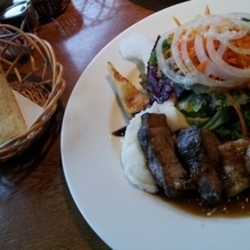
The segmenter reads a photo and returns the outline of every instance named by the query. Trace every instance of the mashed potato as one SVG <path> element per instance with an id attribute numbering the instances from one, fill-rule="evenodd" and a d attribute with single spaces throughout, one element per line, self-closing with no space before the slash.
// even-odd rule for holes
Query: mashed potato
<path id="1" fill-rule="evenodd" d="M 142 62 L 144 67 L 143 71 L 147 70 L 146 69 L 147 63 L 150 56 L 151 51 L 154 45 L 155 41 L 151 39 L 145 35 L 138 33 L 131 33 L 131 34 L 125 37 L 122 41 L 119 49 L 121 54 L 124 59 L 130 61 L 139 63 L 137 62 L 141 61 Z M 138 64 L 138 68 L 140 68 Z"/>
<path id="2" fill-rule="evenodd" d="M 168 101 L 166 103 L 160 104 L 155 103 L 149 108 L 135 115 L 130 121 L 126 129 L 124 140 L 122 146 L 121 158 L 125 175 L 130 182 L 135 185 L 140 189 L 146 191 L 150 193 L 154 193 L 158 191 L 158 188 L 155 180 L 148 169 L 147 164 L 137 138 L 137 134 L 139 129 L 141 125 L 141 115 L 147 112 L 150 113 L 164 113 L 167 117 L 167 122 L 169 127 L 172 132 L 176 131 L 181 128 L 187 127 L 188 125 L 184 117 L 174 106 L 172 102 Z"/>

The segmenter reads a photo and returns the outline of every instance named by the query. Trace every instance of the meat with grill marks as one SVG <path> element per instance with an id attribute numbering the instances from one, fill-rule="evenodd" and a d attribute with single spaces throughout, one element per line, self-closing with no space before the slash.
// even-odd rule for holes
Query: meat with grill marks
<path id="1" fill-rule="evenodd" d="M 223 186 L 220 175 L 219 166 L 220 162 L 219 160 L 218 145 L 220 144 L 216 137 L 209 130 L 201 129 L 197 126 L 193 125 L 186 129 L 181 129 L 178 133 L 176 141 L 177 150 L 183 162 L 188 168 L 190 173 L 190 177 L 196 185 L 202 199 L 203 203 L 210 205 L 214 205 L 218 204 L 221 200 L 223 195 Z"/>
<path id="2" fill-rule="evenodd" d="M 167 119 L 164 114 L 160 114 L 144 113 L 141 118 L 141 126 L 138 132 L 138 139 L 141 147 L 145 155 L 147 161 L 148 167 L 151 173 L 154 177 L 158 184 L 163 190 L 166 195 L 171 198 L 178 198 L 184 194 L 184 187 L 186 182 L 187 176 L 187 172 L 180 163 L 176 155 L 175 148 L 175 144 L 171 134 L 170 130 L 167 124 Z"/>
<path id="3" fill-rule="evenodd" d="M 224 171 L 224 184 L 226 193 L 228 197 L 236 196 L 237 195 L 250 187 L 250 177 L 247 168 L 249 161 L 249 157 L 247 154 L 247 150 L 249 146 L 249 140 L 241 138 L 235 141 L 226 142 L 218 147 L 221 161 L 222 167 Z"/>

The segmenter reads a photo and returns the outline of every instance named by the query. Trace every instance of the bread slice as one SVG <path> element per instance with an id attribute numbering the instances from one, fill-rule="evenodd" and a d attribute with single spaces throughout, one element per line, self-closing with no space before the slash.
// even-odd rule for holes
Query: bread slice
<path id="1" fill-rule="evenodd" d="M 27 128 L 27 126 L 24 119 L 20 109 L 14 95 L 6 78 L 1 67 L 0 68 L 0 145 L 2 144 L 11 138 L 12 138 L 19 135 L 24 132 Z"/>
<path id="2" fill-rule="evenodd" d="M 131 118 L 134 114 L 140 111 L 146 107 L 148 105 L 149 101 L 148 95 L 144 92 L 138 89 L 126 78 L 119 73 L 111 62 L 108 62 L 108 67 L 109 75 L 113 83 L 113 85 L 121 105 L 127 116 Z"/>

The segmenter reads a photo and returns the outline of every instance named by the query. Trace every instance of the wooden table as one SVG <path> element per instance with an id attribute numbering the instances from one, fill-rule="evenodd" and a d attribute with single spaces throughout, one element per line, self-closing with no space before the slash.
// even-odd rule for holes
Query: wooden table
<path id="1" fill-rule="evenodd" d="M 52 120 L 49 130 L 32 146 L 30 150 L 16 159 L 0 164 L 0 249 L 38 249 L 54 250 L 69 249 L 96 249 L 100 250 L 109 248 L 92 230 L 77 209 L 66 184 L 60 157 L 60 126 L 62 121 L 64 110 L 73 88 L 82 72 L 98 52 L 109 42 L 122 31 L 139 20 L 161 9 L 183 1 L 176 0 L 71 0 L 66 12 L 53 21 L 41 26 L 38 35 L 51 43 L 55 50 L 58 61 L 64 65 L 64 77 L 68 83 L 60 104 L 58 110 Z"/>

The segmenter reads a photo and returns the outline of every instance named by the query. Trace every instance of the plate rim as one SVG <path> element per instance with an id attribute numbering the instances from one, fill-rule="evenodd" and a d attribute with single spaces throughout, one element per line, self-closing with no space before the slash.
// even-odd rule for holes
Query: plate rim
<path id="1" fill-rule="evenodd" d="M 106 233 L 108 232 L 104 232 L 103 227 L 100 228 L 94 220 L 92 216 L 87 213 L 82 206 L 82 201 L 79 201 L 79 197 L 75 194 L 74 189 L 72 185 L 72 181 L 69 176 L 68 168 L 66 167 L 65 150 L 66 145 L 65 144 L 66 123 L 69 115 L 70 106 L 72 106 L 71 102 L 76 94 L 75 94 L 81 87 L 84 88 L 83 80 L 101 55 L 114 44 L 118 44 L 121 38 L 130 32 L 136 30 L 150 19 L 153 19 L 160 15 L 181 9 L 186 5 L 191 6 L 199 5 L 199 7 L 208 5 L 212 3 L 215 4 L 216 0 L 211 0 L 198 2 L 194 1 L 189 1 L 178 4 L 152 14 L 149 16 L 144 18 L 123 31 L 117 36 L 113 39 L 98 53 L 82 73 L 77 82 L 70 96 L 67 106 L 65 110 L 65 114 L 63 120 L 61 132 L 61 154 L 63 169 L 67 184 L 74 201 L 82 215 L 98 236 L 108 245 L 115 249 L 128 249 L 129 246 L 131 250 L 136 245 L 128 244 L 125 246 L 116 242 L 124 238 L 116 234 L 117 239 L 115 240 Z M 210 228 L 215 220 L 217 224 L 217 219 L 213 219 L 209 221 L 205 219 L 205 222 L 201 222 L 197 228 L 202 231 L 205 227 Z M 144 201 L 144 196 L 148 196 L 148 194 L 141 195 L 141 191 L 133 188 L 133 192 L 135 192 L 133 199 L 138 199 Z M 235 220 L 230 218 L 230 222 L 219 219 L 222 224 L 228 226 Z M 122 180 L 124 186 L 125 190 L 131 189 L 126 180 Z M 237 222 L 241 225 L 245 226 L 246 221 L 250 222 L 248 219 L 245 221 L 237 219 Z M 189 221 L 191 222 L 198 221 L 191 216 Z M 170 216 L 174 214 L 175 215 L 177 211 L 170 211 Z M 187 215 L 180 213 L 180 218 Z M 230 4 L 235 0 L 230 0 L 229 3 Z M 128 67 L 134 67 L 127 63 Z M 104 129 L 110 129 L 108 125 Z M 247 4 L 242 0 L 240 1 L 245 4 Z M 146 242 L 145 244 L 150 244 L 150 242 Z M 121 180 L 121 175 L 118 180 Z M 179 229 L 175 230 L 183 231 Z M 133 237 L 134 240 L 137 237 Z M 120 173 L 122 172 L 115 170 Z M 249 10 L 250 12 L 250 5 Z"/>

